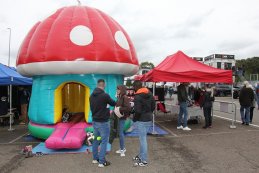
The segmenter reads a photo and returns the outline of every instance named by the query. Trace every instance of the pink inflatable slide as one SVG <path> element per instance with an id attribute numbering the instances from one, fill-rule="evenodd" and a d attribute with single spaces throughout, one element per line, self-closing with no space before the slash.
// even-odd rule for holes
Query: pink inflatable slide
<path id="1" fill-rule="evenodd" d="M 80 123 L 73 124 L 71 123 L 61 123 L 57 124 L 55 131 L 52 134 L 45 142 L 46 147 L 50 149 L 76 149 L 81 148 L 81 147 L 86 136 L 85 128 L 89 126 L 90 125 L 84 122 L 80 122 Z"/>

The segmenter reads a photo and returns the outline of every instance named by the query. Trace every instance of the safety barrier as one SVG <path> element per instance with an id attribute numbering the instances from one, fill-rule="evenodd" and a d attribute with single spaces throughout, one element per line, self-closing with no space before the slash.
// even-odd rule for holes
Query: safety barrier
<path id="1" fill-rule="evenodd" d="M 236 128 L 236 124 L 235 126 L 236 120 L 236 104 L 234 102 L 230 102 L 226 101 L 215 100 L 213 106 L 212 111 L 212 115 L 214 115 L 214 111 L 223 112 L 229 114 L 233 114 L 232 122 L 230 126 L 230 128 Z M 214 104 L 216 103 L 219 103 L 219 109 L 216 109 Z M 231 105 L 231 110 L 232 108 L 231 112 L 229 109 L 229 105 Z"/>

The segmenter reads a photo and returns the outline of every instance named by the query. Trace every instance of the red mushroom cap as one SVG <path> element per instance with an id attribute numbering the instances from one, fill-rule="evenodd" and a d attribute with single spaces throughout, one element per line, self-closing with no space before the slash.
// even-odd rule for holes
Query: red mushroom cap
<path id="1" fill-rule="evenodd" d="M 103 74 L 116 74 L 131 75 L 137 72 L 139 66 L 134 47 L 129 37 L 122 27 L 113 19 L 111 17 L 96 9 L 84 6 L 73 6 L 62 8 L 56 11 L 57 12 L 43 21 L 36 24 L 30 31 L 24 40 L 20 48 L 17 61 L 17 69 L 21 74 L 29 76 L 51 74 L 86 74 L 90 73 Z"/>

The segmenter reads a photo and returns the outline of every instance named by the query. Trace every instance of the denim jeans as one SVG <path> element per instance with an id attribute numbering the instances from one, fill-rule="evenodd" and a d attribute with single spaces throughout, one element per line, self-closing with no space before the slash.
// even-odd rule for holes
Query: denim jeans
<path id="1" fill-rule="evenodd" d="M 119 119 L 119 134 L 120 148 L 122 151 L 125 147 L 125 142 L 124 133 L 124 129 L 125 121 L 127 120 L 123 119 Z"/>
<path id="2" fill-rule="evenodd" d="M 188 115 L 187 106 L 187 102 L 180 102 L 180 109 L 178 117 L 178 123 L 177 125 L 178 127 L 182 125 L 182 118 L 183 118 L 182 116 L 184 115 L 183 123 L 183 127 L 187 127 L 187 121 Z"/>
<path id="3" fill-rule="evenodd" d="M 249 123 L 250 121 L 250 106 L 246 106 L 245 108 L 245 106 L 241 106 L 240 108 L 240 112 L 241 118 L 243 123 Z"/>
<path id="4" fill-rule="evenodd" d="M 152 122 L 151 121 L 145 122 L 137 121 L 136 124 L 138 131 L 139 135 L 140 147 L 138 156 L 140 157 L 141 161 L 143 161 L 147 162 L 148 160 L 148 155 L 147 151 L 148 153 L 147 137 L 147 133 L 151 126 L 152 126 Z"/>
<path id="5" fill-rule="evenodd" d="M 94 160 L 99 160 L 99 163 L 103 164 L 106 160 L 105 159 L 106 150 L 108 141 L 109 141 L 110 127 L 110 123 L 109 121 L 107 122 L 93 122 L 94 134 L 94 140 L 92 145 L 93 157 Z M 100 151 L 98 155 L 98 152 L 99 141 L 97 141 L 97 138 L 98 136 L 102 137 L 101 138 Z"/>

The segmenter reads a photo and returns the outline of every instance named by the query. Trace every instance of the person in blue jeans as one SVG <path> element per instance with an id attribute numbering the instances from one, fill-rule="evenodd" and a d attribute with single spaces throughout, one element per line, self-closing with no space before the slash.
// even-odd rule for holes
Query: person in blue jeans
<path id="1" fill-rule="evenodd" d="M 138 131 L 140 146 L 139 150 L 139 154 L 132 159 L 135 161 L 134 166 L 147 166 L 148 164 L 148 150 L 147 137 L 147 133 L 149 129 L 152 125 L 152 120 L 153 112 L 155 109 L 155 102 L 154 98 L 152 94 L 147 88 L 143 87 L 141 81 L 136 80 L 133 84 L 133 85 L 135 91 L 134 102 L 134 108 L 135 112 L 133 118 L 133 120 L 136 124 Z"/>
<path id="2" fill-rule="evenodd" d="M 189 83 L 184 83 L 186 82 L 182 83 L 177 87 L 177 93 L 178 101 L 180 108 L 178 118 L 177 129 L 180 130 L 184 130 L 188 131 L 192 130 L 187 126 L 187 121 L 188 115 L 187 106 L 188 96 L 187 91 L 187 87 Z M 184 114 L 184 119 L 183 117 Z M 183 122 L 183 126 L 182 124 Z"/>
<path id="3" fill-rule="evenodd" d="M 259 111 L 259 82 L 258 82 L 255 89 L 256 96 L 257 98 L 256 97 L 257 102 L 257 106 Z"/>
<path id="4" fill-rule="evenodd" d="M 244 124 L 249 125 L 250 121 L 250 108 L 254 99 L 254 94 L 253 90 L 249 87 L 249 85 L 248 81 L 245 81 L 244 84 L 243 88 L 241 89 L 239 97 L 240 107 L 240 113 L 242 121 L 243 126 Z"/>
<path id="5" fill-rule="evenodd" d="M 127 91 L 125 86 L 124 85 L 120 85 L 118 86 L 117 87 L 117 98 L 118 98 L 115 109 L 115 113 L 117 116 L 119 120 L 118 119 L 119 139 L 120 145 L 120 149 L 115 152 L 118 154 L 120 154 L 121 157 L 124 157 L 125 155 L 126 150 L 125 146 L 124 129 L 125 122 L 127 118 L 128 116 L 129 118 L 131 108 L 130 101 L 126 94 Z"/>
<path id="6" fill-rule="evenodd" d="M 104 92 L 105 85 L 105 81 L 103 79 L 99 79 L 97 85 L 90 97 L 90 107 L 92 114 L 93 122 L 94 134 L 94 138 L 92 147 L 93 155 L 93 159 L 92 163 L 96 164 L 99 163 L 98 166 L 99 167 L 109 166 L 111 163 L 105 159 L 107 144 L 109 140 L 110 128 L 110 124 L 109 120 L 110 114 L 110 110 L 107 105 L 114 106 L 116 105 L 116 103 L 108 94 Z M 101 137 L 100 151 L 98 154 L 98 150 L 99 142 L 97 139 L 98 135 L 99 136 Z"/>

